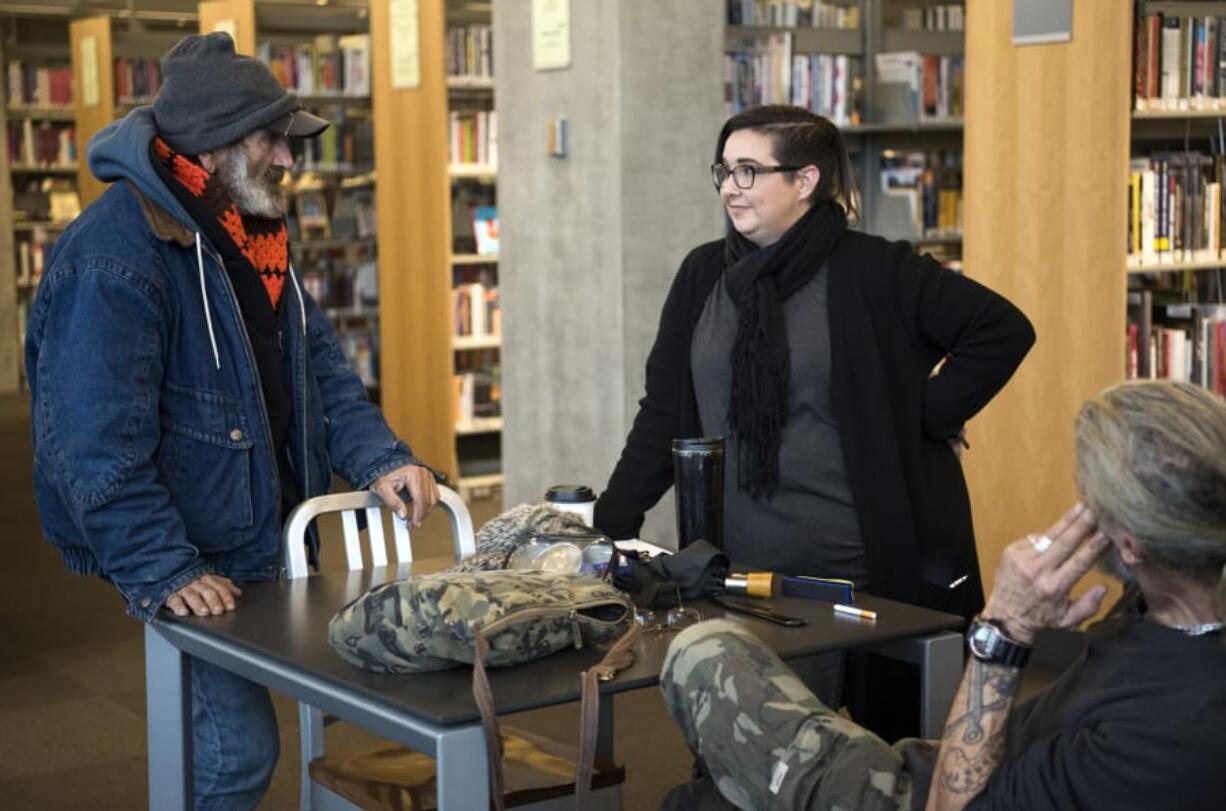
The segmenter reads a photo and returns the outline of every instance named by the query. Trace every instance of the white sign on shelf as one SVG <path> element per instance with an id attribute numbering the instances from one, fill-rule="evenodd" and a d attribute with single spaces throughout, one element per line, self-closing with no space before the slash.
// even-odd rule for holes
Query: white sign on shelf
<path id="1" fill-rule="evenodd" d="M 532 7 L 533 63 L 535 70 L 567 69 L 571 63 L 570 42 L 570 0 L 533 0 Z"/>
<path id="2" fill-rule="evenodd" d="M 389 0 L 389 24 L 392 89 L 417 89 L 421 83 L 420 35 L 419 5 L 418 0 Z"/>
<path id="3" fill-rule="evenodd" d="M 100 99 L 98 53 L 98 44 L 96 36 L 85 36 L 80 41 L 81 80 L 82 86 L 81 91 L 84 107 L 95 107 L 99 105 Z"/>

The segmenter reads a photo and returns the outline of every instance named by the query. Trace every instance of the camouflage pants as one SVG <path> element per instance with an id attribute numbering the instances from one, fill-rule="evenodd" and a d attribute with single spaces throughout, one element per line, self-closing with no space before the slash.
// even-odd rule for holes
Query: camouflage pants
<path id="1" fill-rule="evenodd" d="M 740 809 L 794 809 L 798 811 L 826 811 L 863 809 L 867 811 L 899 811 L 911 808 L 913 781 L 908 769 L 916 747 L 932 751 L 929 743 L 911 740 L 894 747 L 823 705 L 779 658 L 745 628 L 728 620 L 711 620 L 686 629 L 670 644 L 661 673 L 661 684 L 671 717 L 679 725 L 692 750 L 704 763 L 721 795 Z"/>

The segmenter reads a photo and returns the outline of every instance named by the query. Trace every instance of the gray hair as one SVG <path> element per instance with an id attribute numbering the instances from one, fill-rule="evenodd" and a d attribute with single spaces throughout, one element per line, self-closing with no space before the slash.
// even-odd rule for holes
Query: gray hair
<path id="1" fill-rule="evenodd" d="M 1144 381 L 1115 385 L 1084 404 L 1076 420 L 1076 468 L 1083 499 L 1108 534 L 1123 531 L 1138 541 L 1152 565 L 1209 585 L 1216 585 L 1217 615 L 1226 617 L 1226 401 L 1209 390 L 1187 383 Z"/>

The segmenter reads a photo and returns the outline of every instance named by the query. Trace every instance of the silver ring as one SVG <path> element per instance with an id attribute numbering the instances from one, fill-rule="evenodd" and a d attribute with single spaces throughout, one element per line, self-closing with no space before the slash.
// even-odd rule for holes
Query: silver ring
<path id="1" fill-rule="evenodd" d="M 1040 555 L 1046 552 L 1051 546 L 1053 542 L 1048 536 L 1044 535 L 1037 536 L 1031 535 L 1028 538 L 1036 553 Z"/>

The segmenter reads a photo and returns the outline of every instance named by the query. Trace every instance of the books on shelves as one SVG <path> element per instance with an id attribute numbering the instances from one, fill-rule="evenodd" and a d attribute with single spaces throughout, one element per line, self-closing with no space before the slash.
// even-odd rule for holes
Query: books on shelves
<path id="1" fill-rule="evenodd" d="M 332 124 L 319 135 L 303 141 L 303 169 L 310 171 L 368 171 L 374 164 L 374 121 L 369 115 L 352 114 L 343 108 L 324 105 L 328 108 L 323 114 Z"/>
<path id="2" fill-rule="evenodd" d="M 961 4 L 936 4 L 902 9 L 902 26 L 905 30 L 916 31 L 963 31 L 965 24 L 965 7 Z"/>
<path id="3" fill-rule="evenodd" d="M 1226 172 L 1226 156 L 1190 152 L 1160 152 L 1148 157 L 1136 157 L 1130 163 L 1128 198 L 1128 216 L 1127 255 L 1130 266 L 1139 267 L 1194 262 L 1213 262 L 1221 259 L 1223 215 L 1222 185 Z"/>
<path id="4" fill-rule="evenodd" d="M 495 111 L 462 111 L 454 110 L 449 113 L 449 157 L 451 166 L 468 165 L 497 166 L 497 117 Z"/>
<path id="5" fill-rule="evenodd" d="M 140 58 L 115 58 L 114 63 L 114 90 L 116 102 L 121 105 L 147 104 L 151 102 L 161 85 L 161 70 L 159 60 Z"/>
<path id="6" fill-rule="evenodd" d="M 497 208 L 493 206 L 479 206 L 473 208 L 472 215 L 473 230 L 477 255 L 492 256 L 499 254 L 499 224 Z"/>
<path id="7" fill-rule="evenodd" d="M 1165 379 L 1196 383 L 1226 397 L 1226 304 L 1216 303 L 1156 302 L 1152 290 L 1130 291 L 1128 301 L 1126 355 L 1127 379 Z"/>
<path id="8" fill-rule="evenodd" d="M 449 27 L 447 32 L 446 53 L 447 77 L 460 77 L 469 79 L 492 80 L 493 74 L 493 40 L 492 27 L 488 25 L 475 24 L 471 25 Z"/>
<path id="9" fill-rule="evenodd" d="M 268 65 L 279 82 L 285 87 L 294 91 L 300 96 L 325 96 L 364 97 L 370 95 L 370 37 L 366 33 L 342 36 L 319 35 L 312 42 L 293 45 L 274 45 L 267 42 L 261 43 L 258 49 L 259 58 Z"/>
<path id="10" fill-rule="evenodd" d="M 961 151 L 937 151 L 931 152 L 883 150 L 880 157 L 880 179 L 882 196 L 879 207 L 879 221 L 872 227 L 888 235 L 910 238 L 961 235 L 963 225 Z"/>
<path id="11" fill-rule="evenodd" d="M 10 122 L 7 131 L 7 144 L 10 163 L 21 168 L 39 167 L 44 168 L 74 168 L 77 163 L 77 157 L 74 125 L 47 121 L 36 122 L 28 118 L 20 121 Z"/>
<path id="12" fill-rule="evenodd" d="M 790 31 L 741 37 L 734 48 L 725 55 L 725 100 L 733 113 L 758 104 L 791 104 L 792 54 L 792 36 Z"/>
<path id="13" fill-rule="evenodd" d="M 1135 111 L 1185 111 L 1226 109 L 1226 15 L 1183 15 L 1159 12 L 1144 14 L 1139 3 L 1133 34 L 1134 60 L 1133 92 Z"/>
<path id="14" fill-rule="evenodd" d="M 876 55 L 878 109 L 873 117 L 877 121 L 938 121 L 962 117 L 964 108 L 965 62 L 962 56 L 925 55 L 913 51 L 884 52 Z"/>
<path id="15" fill-rule="evenodd" d="M 854 29 L 860 27 L 860 7 L 853 5 L 841 5 L 823 0 L 727 0 L 727 20 L 730 25 Z"/>
<path id="16" fill-rule="evenodd" d="M 38 66 L 29 64 L 22 60 L 13 60 L 8 63 L 8 106 L 42 107 L 46 108 L 71 106 L 73 102 L 73 72 L 71 66 Z"/>
<path id="17" fill-rule="evenodd" d="M 461 284 L 452 290 L 453 304 L 453 334 L 458 337 L 473 337 L 501 336 L 501 315 L 498 296 L 498 289 L 481 283 Z"/>
<path id="18" fill-rule="evenodd" d="M 484 420 L 487 428 L 494 430 L 501 426 L 493 419 L 500 416 L 500 398 L 499 375 L 497 367 L 458 371 L 454 377 L 454 412 L 457 429 L 466 432 L 474 432 L 480 428 Z"/>

